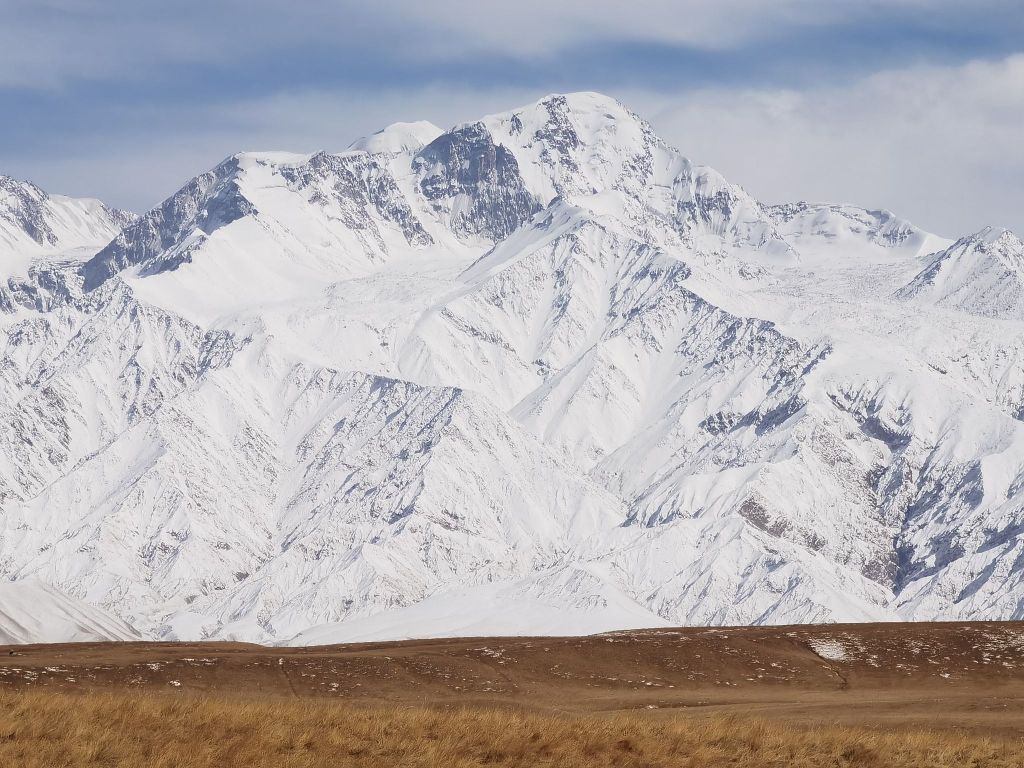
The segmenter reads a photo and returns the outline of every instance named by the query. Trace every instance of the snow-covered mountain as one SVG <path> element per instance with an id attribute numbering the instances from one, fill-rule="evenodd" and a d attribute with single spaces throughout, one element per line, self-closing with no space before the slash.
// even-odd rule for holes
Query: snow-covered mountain
<path id="1" fill-rule="evenodd" d="M 558 96 L 444 131 L 426 123 L 395 124 L 337 154 L 242 153 L 199 176 L 145 216 L 111 226 L 110 241 L 75 259 L 53 259 L 25 248 L 0 300 L 0 576 L 15 581 L 33 577 L 117 615 L 150 637 L 306 642 L 454 633 L 587 631 L 661 624 L 1024 617 L 1024 321 L 1020 240 L 991 230 L 951 243 L 885 211 L 805 203 L 767 206 L 660 140 L 644 121 L 607 96 L 587 93 Z"/>
<path id="2" fill-rule="evenodd" d="M 96 199 L 80 199 L 48 194 L 33 184 L 0 175 L 0 270 L 5 278 L 24 273 L 32 260 L 44 256 L 56 256 L 90 248 L 94 251 L 104 245 L 135 218 L 134 214 L 109 208 Z"/>
<path id="3" fill-rule="evenodd" d="M 897 292 L 898 296 L 910 299 L 920 298 L 931 304 L 953 308 L 968 313 L 997 318 L 1024 318 L 1024 243 L 1014 234 L 1007 230 L 989 228 L 980 232 L 962 238 L 947 249 L 933 255 L 923 270 L 910 282 Z"/>

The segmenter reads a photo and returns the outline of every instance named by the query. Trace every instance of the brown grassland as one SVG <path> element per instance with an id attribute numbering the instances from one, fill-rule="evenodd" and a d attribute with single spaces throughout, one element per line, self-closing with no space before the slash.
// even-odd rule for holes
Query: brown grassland
<path id="1" fill-rule="evenodd" d="M 71 694 L 43 691 L 0 693 L 0 765 L 33 768 L 104 766 L 160 768 L 247 766 L 254 768 L 311 768 L 321 766 L 409 767 L 528 766 L 650 766 L 726 766 L 775 767 L 874 766 L 890 768 L 1007 768 L 1024 765 L 1024 741 L 967 734 L 919 731 L 894 731 L 842 726 L 800 726 L 728 716 L 697 718 L 681 714 L 658 716 L 641 711 L 598 714 L 533 713 L 495 708 L 436 709 L 420 706 L 370 706 L 320 699 L 278 699 L 267 701 L 112 692 Z"/>
<path id="2" fill-rule="evenodd" d="M 1007 768 L 1024 766 L 1024 624 L 1011 622 L 637 630 L 586 637 L 445 639 L 281 649 L 236 643 L 98 643 L 0 647 L 0 768 L 205 768 L 313 768 L 319 766 L 458 768 L 477 766 L 775 768 Z"/>

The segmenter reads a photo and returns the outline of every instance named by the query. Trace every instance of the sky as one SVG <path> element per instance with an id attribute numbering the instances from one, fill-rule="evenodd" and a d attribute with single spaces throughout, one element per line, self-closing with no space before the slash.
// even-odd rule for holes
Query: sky
<path id="1" fill-rule="evenodd" d="M 1023 0 L 589 0 L 492 2 L 460 0 L 292 0 L 0 0 L 0 173 L 29 179 L 51 192 L 98 197 L 111 204 L 143 212 L 225 157 L 242 150 L 336 151 L 394 121 L 426 119 L 444 127 L 534 101 L 549 93 L 592 89 L 614 96 L 650 122 L 659 134 L 693 160 L 712 166 L 765 202 L 801 200 L 853 203 L 868 208 L 886 208 L 939 235 L 956 236 L 994 224 L 1024 233 L 1024 6 Z"/>

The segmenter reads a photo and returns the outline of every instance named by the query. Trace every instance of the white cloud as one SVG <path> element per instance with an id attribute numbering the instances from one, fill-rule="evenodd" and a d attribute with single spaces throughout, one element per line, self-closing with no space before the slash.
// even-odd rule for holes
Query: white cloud
<path id="1" fill-rule="evenodd" d="M 699 91 L 672 98 L 662 94 L 634 93 L 634 108 L 646 115 L 659 132 L 696 160 L 712 165 L 763 200 L 806 199 L 854 203 L 868 207 L 886 207 L 939 234 L 955 235 L 987 225 L 1009 226 L 1024 232 L 1024 142 L 1020 141 L 1024 117 L 1024 54 L 993 62 L 973 62 L 959 67 L 921 67 L 878 73 L 849 84 L 798 91 L 778 90 Z"/>
<path id="2" fill-rule="evenodd" d="M 847 23 L 886 24 L 912 17 L 934 23 L 943 15 L 990 17 L 994 24 L 1003 16 L 1017 12 L 1014 0 L 974 0 L 968 10 L 960 0 L 631 0 L 517 0 L 513 2 L 481 2 L 477 0 L 433 0 L 429 3 L 410 0 L 377 0 L 375 6 L 383 17 L 398 18 L 424 29 L 447 33 L 444 40 L 426 39 L 422 44 L 441 51 L 452 47 L 474 51 L 497 51 L 514 55 L 550 54 L 561 48 L 609 40 L 674 44 L 703 49 L 727 49 L 774 36 L 783 36 L 790 30 L 814 30 Z"/>
<path id="3" fill-rule="evenodd" d="M 518 0 L 514 3 L 482 3 L 477 0 L 435 0 L 429 3 L 417 3 L 406 0 L 380 0 L 377 6 L 448 34 L 448 40 L 437 45 L 453 44 L 472 50 L 494 50 L 515 54 L 550 53 L 560 48 L 600 40 L 652 41 L 708 48 L 726 48 L 763 35 L 766 29 L 780 30 L 789 27 L 821 26 L 863 13 L 869 4 L 844 1 L 822 3 L 818 0 L 778 0 L 771 2 L 756 0 L 639 0 L 629 3 L 616 0 Z"/>
<path id="4" fill-rule="evenodd" d="M 958 0 L 640 0 L 493 0 L 377 0 L 371 4 L 360 0 L 182 0 L 172 3 L 149 0 L 3 0 L 4 18 L 0 28 L 0 85 L 55 89 L 79 79 L 119 81 L 140 80 L 173 67 L 201 64 L 227 66 L 326 44 L 338 50 L 367 50 L 399 62 L 496 54 L 527 60 L 554 55 L 573 47 L 608 42 L 660 43 L 723 51 L 794 30 L 813 30 L 851 23 L 886 24 L 901 14 L 925 21 L 969 15 L 996 23 L 1015 13 L 1014 0 L 975 0 L 967 11 Z"/>

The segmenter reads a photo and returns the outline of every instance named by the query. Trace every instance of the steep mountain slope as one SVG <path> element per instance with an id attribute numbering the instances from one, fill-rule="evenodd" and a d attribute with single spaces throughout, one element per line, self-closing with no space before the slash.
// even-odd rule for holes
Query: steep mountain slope
<path id="1" fill-rule="evenodd" d="M 12 580 L 34 577 L 113 611 L 152 637 L 284 640 L 497 631 L 554 632 L 657 624 L 1024 617 L 1024 314 L 1014 297 L 1019 240 L 989 232 L 951 244 L 887 212 L 807 203 L 765 206 L 715 172 L 687 160 L 620 104 L 597 94 L 570 94 L 442 131 L 426 123 L 396 124 L 336 155 L 239 154 L 199 176 L 87 258 L 48 261 L 10 284 L 0 338 L 0 574 Z"/>
<path id="2" fill-rule="evenodd" d="M 40 583 L 24 582 L 17 583 L 5 582 L 0 584 L 0 644 L 95 642 L 138 640 L 139 636 L 133 629 L 112 615 L 94 606 L 73 599 L 53 588 Z"/>

